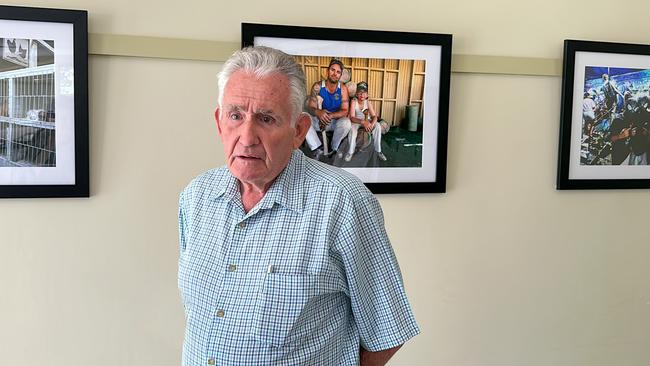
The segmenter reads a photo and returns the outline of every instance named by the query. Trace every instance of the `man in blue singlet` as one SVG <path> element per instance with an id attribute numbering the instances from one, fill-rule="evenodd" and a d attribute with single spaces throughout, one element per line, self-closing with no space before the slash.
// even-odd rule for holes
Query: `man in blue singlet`
<path id="1" fill-rule="evenodd" d="M 348 134 L 351 128 L 351 122 L 348 117 L 349 101 L 349 95 L 347 87 L 339 81 L 344 68 L 342 62 L 337 59 L 332 59 L 329 64 L 327 79 L 314 84 L 312 88 L 312 92 L 307 102 L 308 110 L 311 116 L 312 125 L 306 136 L 306 142 L 309 147 L 314 153 L 314 158 L 318 159 L 323 154 L 322 143 L 318 137 L 317 131 L 334 131 L 331 144 L 331 149 L 328 156 L 335 154 L 339 149 L 341 142 Z"/>

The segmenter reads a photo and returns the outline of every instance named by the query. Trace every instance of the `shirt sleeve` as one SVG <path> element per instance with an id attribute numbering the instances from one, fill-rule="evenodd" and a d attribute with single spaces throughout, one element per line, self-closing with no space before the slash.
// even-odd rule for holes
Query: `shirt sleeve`
<path id="1" fill-rule="evenodd" d="M 188 235 L 187 234 L 188 225 L 186 216 L 187 214 L 185 191 L 180 194 L 179 201 L 178 215 L 179 227 L 179 239 L 180 255 L 183 255 L 186 247 L 186 243 Z"/>
<path id="2" fill-rule="evenodd" d="M 383 213 L 376 198 L 369 193 L 352 199 L 352 207 L 343 219 L 337 239 L 334 244 L 341 256 L 348 285 L 354 319 L 359 330 L 361 344 L 366 350 L 374 352 L 399 346 L 415 335 L 419 334 L 419 330 L 406 296 L 399 266 L 384 227 Z"/>

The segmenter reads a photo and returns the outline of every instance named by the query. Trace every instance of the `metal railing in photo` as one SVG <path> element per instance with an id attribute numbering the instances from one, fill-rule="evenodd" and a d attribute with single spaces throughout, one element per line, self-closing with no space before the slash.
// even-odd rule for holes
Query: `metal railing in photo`
<path id="1" fill-rule="evenodd" d="M 7 166 L 56 167 L 55 120 L 55 93 L 54 64 L 4 72 L 0 73 L 0 167 Z"/>

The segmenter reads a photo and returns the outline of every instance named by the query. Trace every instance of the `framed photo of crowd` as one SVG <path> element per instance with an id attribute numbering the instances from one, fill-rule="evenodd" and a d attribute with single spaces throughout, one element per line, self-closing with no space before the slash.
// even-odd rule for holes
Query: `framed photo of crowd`
<path id="1" fill-rule="evenodd" d="M 302 67 L 307 80 L 307 98 L 304 111 L 311 115 L 312 125 L 301 150 L 309 157 L 346 170 L 356 175 L 375 193 L 405 193 L 446 192 L 446 174 L 448 119 L 452 35 L 440 34 L 308 27 L 242 23 L 242 47 L 263 45 L 279 49 L 293 56 Z"/>
<path id="2" fill-rule="evenodd" d="M 87 11 L 0 6 L 0 197 L 14 198 L 27 197 L 85 197 L 89 196 L 87 61 Z"/>
<path id="3" fill-rule="evenodd" d="M 643 45 L 571 40 L 566 40 L 564 46 L 563 79 L 557 189 L 607 189 L 650 188 L 650 45 Z"/>

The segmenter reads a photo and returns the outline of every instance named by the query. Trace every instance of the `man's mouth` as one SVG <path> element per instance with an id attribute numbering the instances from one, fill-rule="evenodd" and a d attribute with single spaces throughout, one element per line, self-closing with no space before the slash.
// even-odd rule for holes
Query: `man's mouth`
<path id="1" fill-rule="evenodd" d="M 256 156 L 252 155 L 237 155 L 236 157 L 238 158 L 246 161 L 261 160 L 261 157 Z"/>

